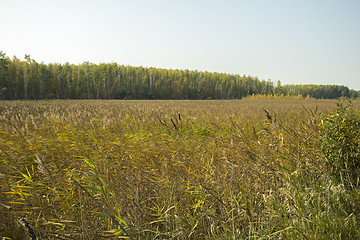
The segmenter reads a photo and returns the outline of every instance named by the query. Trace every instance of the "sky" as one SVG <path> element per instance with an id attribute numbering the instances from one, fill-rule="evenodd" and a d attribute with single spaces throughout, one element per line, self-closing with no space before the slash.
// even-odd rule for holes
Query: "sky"
<path id="1" fill-rule="evenodd" d="M 94 63 L 107 63 L 114 62 L 124 65 L 177 69 L 185 69 L 256 76 L 262 80 L 279 81 L 283 84 L 331 84 L 344 85 L 356 90 L 360 90 L 360 0 L 209 0 L 60 0 L 0 0 L 0 50 L 11 58 L 15 56 L 21 59 L 28 53 L 36 62 L 78 64 L 87 61 Z"/>

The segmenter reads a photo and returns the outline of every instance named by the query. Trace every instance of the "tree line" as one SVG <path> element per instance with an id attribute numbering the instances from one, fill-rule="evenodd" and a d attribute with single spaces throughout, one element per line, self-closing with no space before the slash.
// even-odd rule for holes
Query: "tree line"
<path id="1" fill-rule="evenodd" d="M 301 95 L 316 98 L 333 98 L 344 97 L 355 98 L 360 97 L 360 91 L 350 90 L 347 86 L 331 85 L 281 85 L 280 80 L 275 84 L 270 80 L 261 80 L 257 77 L 242 75 L 202 71 L 180 70 L 126 66 L 115 63 L 107 63 L 95 64 L 87 62 L 77 65 L 67 63 L 63 64 L 52 63 L 48 64 L 38 63 L 27 54 L 23 61 L 14 56 L 11 60 L 5 53 L 0 51 L 0 99 L 6 100 L 25 99 L 240 99 L 247 96 L 260 94 L 267 95 Z"/>

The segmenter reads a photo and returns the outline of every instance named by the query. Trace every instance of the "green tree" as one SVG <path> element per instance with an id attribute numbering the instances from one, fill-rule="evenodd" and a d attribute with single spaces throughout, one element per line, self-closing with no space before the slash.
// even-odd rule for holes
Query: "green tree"
<path id="1" fill-rule="evenodd" d="M 1 51 L 0 52 L 0 99 L 9 99 L 10 97 L 9 92 L 10 88 L 9 73 L 8 69 L 9 61 L 8 57 Z"/>

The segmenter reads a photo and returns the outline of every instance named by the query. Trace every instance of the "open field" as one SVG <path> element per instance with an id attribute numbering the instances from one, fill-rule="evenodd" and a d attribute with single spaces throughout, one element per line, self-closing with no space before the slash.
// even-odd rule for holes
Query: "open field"
<path id="1" fill-rule="evenodd" d="M 360 188 L 355 184 L 349 184 L 342 178 L 337 178 L 333 168 L 327 167 L 331 145 L 324 140 L 328 118 L 337 108 L 337 100 L 309 100 L 274 100 L 154 101 L 79 100 L 49 101 L 0 101 L 0 237 L 12 239 L 26 239 L 28 227 L 20 224 L 20 219 L 24 217 L 39 239 L 102 239 L 128 236 L 110 216 L 115 217 L 133 239 L 360 239 Z M 355 115 L 359 116 L 360 101 L 354 101 L 352 105 Z"/>

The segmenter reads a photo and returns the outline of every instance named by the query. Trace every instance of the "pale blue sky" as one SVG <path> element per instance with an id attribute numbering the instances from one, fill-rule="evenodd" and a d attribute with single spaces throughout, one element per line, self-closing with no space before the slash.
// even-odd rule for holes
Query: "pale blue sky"
<path id="1" fill-rule="evenodd" d="M 88 61 L 96 63 L 105 62 L 116 62 L 124 65 L 220 72 L 257 76 L 261 79 L 281 80 L 282 84 L 336 84 L 345 85 L 353 89 L 360 90 L 360 0 L 249 0 L 245 1 L 241 0 L 172 0 L 101 0 L 97 1 L 57 0 L 0 0 L 0 49 L 10 57 L 15 55 L 21 59 L 27 54 L 37 61 L 64 63 L 68 62 L 76 64 Z"/>

